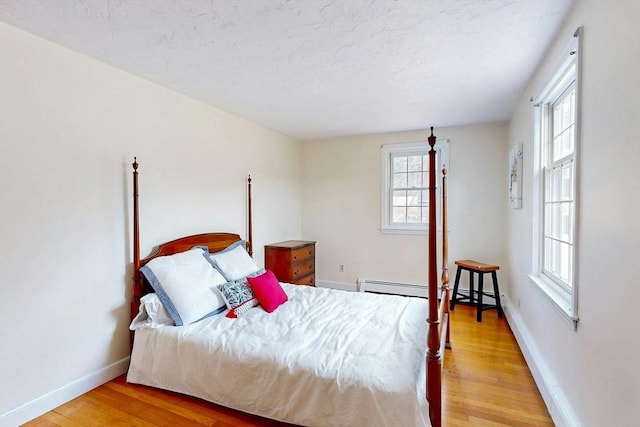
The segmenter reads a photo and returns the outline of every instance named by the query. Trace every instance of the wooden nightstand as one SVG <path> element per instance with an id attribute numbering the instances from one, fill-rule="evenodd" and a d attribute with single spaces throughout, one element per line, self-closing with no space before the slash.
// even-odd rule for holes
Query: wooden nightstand
<path id="1" fill-rule="evenodd" d="M 315 241 L 310 241 L 290 240 L 265 246 L 265 268 L 271 270 L 275 275 L 279 281 L 293 284 L 315 286 Z"/>

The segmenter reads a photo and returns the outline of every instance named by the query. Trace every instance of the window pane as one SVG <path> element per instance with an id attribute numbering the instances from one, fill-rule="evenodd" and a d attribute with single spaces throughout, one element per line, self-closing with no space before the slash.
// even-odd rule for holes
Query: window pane
<path id="1" fill-rule="evenodd" d="M 405 156 L 397 156 L 393 157 L 393 171 L 396 172 L 406 172 L 407 170 L 407 157 Z"/>
<path id="2" fill-rule="evenodd" d="M 552 157 L 552 161 L 555 161 L 573 153 L 575 149 L 575 88 L 573 88 L 568 92 L 553 105 L 553 115 L 551 149 Z"/>
<path id="3" fill-rule="evenodd" d="M 572 90 L 568 95 L 562 102 L 562 119 L 564 127 L 568 127 L 574 123 L 574 111 L 575 90 Z"/>
<path id="4" fill-rule="evenodd" d="M 407 191 L 401 190 L 394 190 L 392 193 L 392 200 L 393 198 L 392 205 L 395 206 L 401 206 L 403 207 L 407 205 Z"/>
<path id="5" fill-rule="evenodd" d="M 419 207 L 408 207 L 407 210 L 407 222 L 410 223 L 420 223 L 421 221 L 421 208 Z"/>
<path id="6" fill-rule="evenodd" d="M 421 204 L 421 191 L 411 190 L 413 191 L 407 191 L 407 206 L 420 206 Z"/>
<path id="7" fill-rule="evenodd" d="M 569 276 L 571 260 L 570 259 L 570 252 L 571 246 L 565 243 L 558 243 L 559 249 L 559 258 L 557 275 L 565 284 L 569 285 Z"/>
<path id="8" fill-rule="evenodd" d="M 422 182 L 422 175 L 424 175 L 420 172 L 416 172 L 418 173 L 408 173 L 407 188 L 421 188 Z"/>
<path id="9" fill-rule="evenodd" d="M 404 207 L 393 207 L 392 212 L 393 222 L 396 223 L 406 223 L 406 208 Z"/>
<path id="10" fill-rule="evenodd" d="M 547 238 L 546 237 L 544 245 L 545 257 L 544 268 L 548 271 L 552 273 L 557 269 L 555 263 L 557 259 L 556 253 L 557 251 L 557 241 Z"/>
<path id="11" fill-rule="evenodd" d="M 407 173 L 394 173 L 393 176 L 393 188 L 407 188 Z"/>
<path id="12" fill-rule="evenodd" d="M 552 237 L 555 239 L 559 239 L 560 237 L 559 224 L 560 226 L 560 206 L 556 203 L 550 204 L 548 209 L 549 215 L 547 219 L 549 226 L 547 230 L 548 231 L 547 236 Z"/>
<path id="13" fill-rule="evenodd" d="M 562 134 L 562 145 L 560 151 L 561 157 L 571 154 L 574 150 L 574 131 L 575 127 L 573 124 Z"/>
<path id="14" fill-rule="evenodd" d="M 410 172 L 414 171 L 422 171 L 422 156 L 418 155 L 416 156 L 408 156 L 408 169 L 406 169 Z"/>
<path id="15" fill-rule="evenodd" d="M 560 200 L 561 182 L 562 175 L 561 174 L 561 168 L 556 167 L 551 170 L 549 177 L 549 187 L 548 202 L 554 202 Z"/>
<path id="16" fill-rule="evenodd" d="M 545 202 L 563 201 L 569 201 L 573 200 L 573 160 L 569 158 L 569 160 L 550 169 L 546 175 Z"/>
<path id="17" fill-rule="evenodd" d="M 543 193 L 544 202 L 546 203 L 553 200 L 552 197 L 552 191 L 553 185 L 552 187 L 553 182 L 552 177 L 552 168 L 548 169 L 544 169 L 544 195 Z"/>
<path id="18" fill-rule="evenodd" d="M 568 243 L 573 244 L 573 202 L 565 202 L 561 204 L 560 209 L 561 223 L 559 227 L 560 229 L 560 239 Z"/>
<path id="19" fill-rule="evenodd" d="M 551 239 L 545 238 L 544 241 L 544 249 L 543 247 L 544 255 L 544 269 L 550 271 L 551 269 L 551 265 L 550 264 L 553 259 L 552 249 L 551 245 L 552 241 Z"/>
<path id="20" fill-rule="evenodd" d="M 571 245 L 565 243 L 547 239 L 545 243 L 545 251 L 547 256 L 545 258 L 545 269 L 562 281 L 565 285 L 570 286 L 571 256 Z"/>
<path id="21" fill-rule="evenodd" d="M 573 173 L 572 162 L 569 162 L 562 165 L 562 171 L 560 197 L 561 200 L 573 200 Z"/>

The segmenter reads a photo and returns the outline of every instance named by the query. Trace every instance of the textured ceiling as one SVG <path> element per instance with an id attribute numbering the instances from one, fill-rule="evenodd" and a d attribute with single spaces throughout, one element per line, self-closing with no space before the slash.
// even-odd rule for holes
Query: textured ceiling
<path id="1" fill-rule="evenodd" d="M 574 0 L 290 0 L 0 0 L 0 20 L 22 29 L 301 140 L 369 133 L 387 132 L 495 121 L 508 120 L 519 96 Z"/>

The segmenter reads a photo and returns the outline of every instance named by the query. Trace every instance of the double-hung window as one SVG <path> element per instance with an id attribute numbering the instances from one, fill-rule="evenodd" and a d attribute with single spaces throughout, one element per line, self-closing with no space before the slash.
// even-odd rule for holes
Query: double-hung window
<path id="1" fill-rule="evenodd" d="M 425 142 L 412 143 L 390 144 L 382 146 L 381 163 L 382 184 L 381 193 L 381 232 L 386 233 L 411 234 L 425 234 L 428 226 L 428 211 L 429 161 L 428 157 L 429 145 Z M 435 145 L 437 174 L 437 191 L 439 194 L 443 165 L 448 163 L 448 144 L 446 140 L 438 140 Z M 441 196 L 437 196 L 438 204 Z"/>
<path id="2" fill-rule="evenodd" d="M 582 29 L 578 29 L 575 34 L 575 40 L 571 45 L 562 62 L 536 101 L 536 140 L 534 180 L 536 184 L 534 188 L 534 259 L 531 279 L 564 314 L 576 324 L 578 319 L 577 310 L 577 280 L 576 276 L 577 254 L 576 247 L 577 225 L 577 191 L 580 111 L 579 74 L 579 37 Z"/>
<path id="3" fill-rule="evenodd" d="M 542 272 L 567 292 L 571 292 L 573 283 L 572 268 L 574 257 L 575 191 L 575 137 L 576 133 L 575 80 L 571 83 L 555 101 L 544 105 L 544 120 L 549 123 L 543 151 L 543 163 L 542 167 L 544 178 L 543 222 L 544 226 L 542 234 L 543 242 L 542 248 L 543 258 Z"/>

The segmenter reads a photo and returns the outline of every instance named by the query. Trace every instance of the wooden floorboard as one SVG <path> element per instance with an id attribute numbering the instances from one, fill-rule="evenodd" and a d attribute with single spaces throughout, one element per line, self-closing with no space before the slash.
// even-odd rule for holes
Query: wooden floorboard
<path id="1" fill-rule="evenodd" d="M 446 351 L 443 373 L 443 423 L 444 427 L 467 426 L 554 426 L 506 320 L 497 318 L 495 310 L 484 312 L 482 324 L 475 321 L 475 310 L 468 306 L 457 305 L 455 311 L 451 313 L 451 338 L 453 349 Z M 144 386 L 127 383 L 123 375 L 41 416 L 25 425 L 30 427 L 127 426 L 150 426 L 281 427 L 285 424 L 232 410 L 191 397 Z"/>

